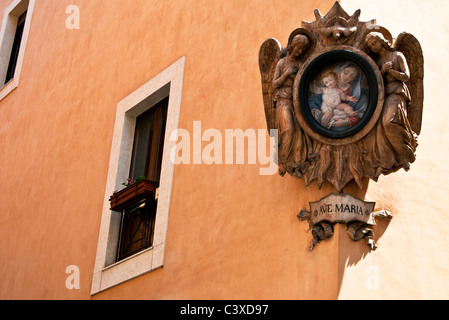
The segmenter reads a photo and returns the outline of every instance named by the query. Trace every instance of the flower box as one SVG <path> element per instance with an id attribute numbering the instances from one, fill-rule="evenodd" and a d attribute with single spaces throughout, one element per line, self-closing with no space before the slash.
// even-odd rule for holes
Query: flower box
<path id="1" fill-rule="evenodd" d="M 120 191 L 116 192 L 109 198 L 111 206 L 110 209 L 114 211 L 121 211 L 133 204 L 134 204 L 145 198 L 152 197 L 154 198 L 156 189 L 159 185 L 157 183 L 149 180 L 144 179 L 132 184 L 128 186 L 124 189 Z"/>

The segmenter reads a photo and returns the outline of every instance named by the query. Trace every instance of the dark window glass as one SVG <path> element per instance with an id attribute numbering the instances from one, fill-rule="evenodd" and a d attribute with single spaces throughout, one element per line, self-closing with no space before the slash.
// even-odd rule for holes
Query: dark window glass
<path id="1" fill-rule="evenodd" d="M 159 182 L 163 147 L 164 141 L 168 102 L 168 97 L 144 113 L 137 117 L 133 151 L 130 174 L 130 178 L 134 179 L 138 177 L 143 176 L 152 181 Z"/>
<path id="2" fill-rule="evenodd" d="M 23 32 L 25 23 L 26 15 L 27 11 L 19 17 L 13 44 L 10 58 L 6 77 L 5 82 L 5 84 L 11 80 L 14 76 L 15 71 L 17 63 L 20 48 Z"/>
<path id="3" fill-rule="evenodd" d="M 156 210 L 156 201 L 153 199 L 146 199 L 125 209 L 122 215 L 122 222 L 117 261 L 121 260 L 151 246 L 153 238 L 154 226 Z"/>

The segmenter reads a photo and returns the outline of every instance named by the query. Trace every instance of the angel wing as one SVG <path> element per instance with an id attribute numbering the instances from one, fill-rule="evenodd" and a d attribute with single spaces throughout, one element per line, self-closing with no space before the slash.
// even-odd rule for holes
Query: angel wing
<path id="1" fill-rule="evenodd" d="M 275 96 L 275 90 L 272 84 L 276 66 L 281 57 L 282 46 L 280 44 L 275 38 L 270 38 L 265 40 L 260 49 L 259 54 L 259 67 L 261 75 L 262 85 L 263 101 L 268 130 L 273 129 L 277 129 L 276 113 L 274 100 Z"/>
<path id="2" fill-rule="evenodd" d="M 407 61 L 410 72 L 410 79 L 406 84 L 409 89 L 411 96 L 411 102 L 407 109 L 407 117 L 414 132 L 419 135 L 421 130 L 422 120 L 424 91 L 423 87 L 424 69 L 424 61 L 422 49 L 418 40 L 411 34 L 403 32 L 397 37 L 392 49 L 403 53 Z"/>

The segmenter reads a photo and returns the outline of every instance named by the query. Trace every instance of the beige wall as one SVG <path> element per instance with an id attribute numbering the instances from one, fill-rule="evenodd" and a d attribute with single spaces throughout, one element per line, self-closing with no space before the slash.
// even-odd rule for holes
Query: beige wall
<path id="1" fill-rule="evenodd" d="M 412 33 L 420 40 L 424 53 L 425 72 L 424 85 L 425 91 L 423 123 L 416 160 L 408 173 L 403 171 L 381 178 L 378 183 L 370 182 L 366 196 L 368 200 L 376 201 L 379 208 L 388 208 L 394 217 L 389 226 L 384 223 L 379 224 L 379 234 L 383 233 L 378 242 L 379 248 L 376 252 L 367 254 L 360 249 L 354 251 L 350 243 L 342 244 L 343 249 L 340 259 L 342 278 L 339 299 L 447 299 L 449 295 L 449 235 L 446 230 L 449 220 L 447 213 L 449 162 L 448 147 L 449 143 L 448 118 L 446 112 L 449 108 L 444 101 L 449 87 L 442 81 L 449 72 L 449 67 L 445 57 L 449 51 L 449 42 L 447 41 L 449 5 L 448 1 L 362 1 L 344 0 L 340 3 L 349 13 L 362 7 L 362 19 L 377 18 L 378 24 L 387 27 L 395 38 L 403 30 Z"/>

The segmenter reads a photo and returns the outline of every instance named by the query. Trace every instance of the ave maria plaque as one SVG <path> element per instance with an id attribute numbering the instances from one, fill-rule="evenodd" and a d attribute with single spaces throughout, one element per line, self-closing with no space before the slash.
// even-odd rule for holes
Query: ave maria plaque
<path id="1" fill-rule="evenodd" d="M 369 225 L 375 225 L 375 221 L 373 215 L 375 203 L 373 202 L 365 202 L 354 197 L 349 194 L 334 194 L 334 193 L 327 196 L 319 201 L 310 203 L 311 212 L 310 213 L 310 222 L 314 225 L 324 221 L 328 221 L 332 223 L 348 223 L 356 221 L 363 222 Z"/>
<path id="2" fill-rule="evenodd" d="M 370 227 L 376 225 L 375 219 L 378 218 L 386 220 L 391 219 L 391 214 L 387 211 L 374 212 L 375 202 L 366 202 L 346 193 L 331 193 L 320 200 L 315 202 L 310 202 L 310 211 L 301 210 L 297 217 L 301 220 L 307 220 L 312 230 L 313 239 L 310 247 L 311 251 L 320 242 L 329 238 L 333 235 L 333 225 L 336 223 L 345 223 L 348 227 L 347 231 L 350 238 L 355 241 L 364 239 L 367 245 L 374 251 L 377 247 L 373 239 L 373 232 Z"/>

